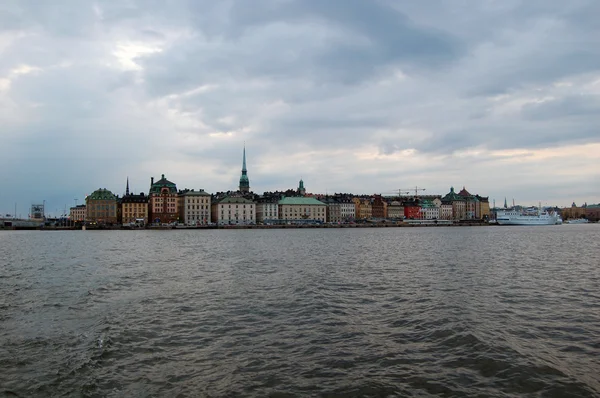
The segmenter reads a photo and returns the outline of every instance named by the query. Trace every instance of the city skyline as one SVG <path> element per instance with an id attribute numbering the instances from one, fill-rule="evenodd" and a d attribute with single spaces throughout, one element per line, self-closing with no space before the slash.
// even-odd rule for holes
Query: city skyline
<path id="1" fill-rule="evenodd" d="M 125 4 L 117 0 L 98 3 L 84 0 L 46 3 L 10 2 L 0 5 L 0 137 L 2 181 L 0 212 L 28 214 L 30 204 L 46 202 L 47 210 L 67 208 L 101 186 L 121 195 L 127 175 L 133 192 L 148 192 L 150 177 L 165 174 L 180 186 L 212 192 L 234 190 L 239 186 L 241 149 L 246 143 L 251 190 L 258 193 L 294 187 L 302 177 L 309 193 L 386 193 L 413 186 L 425 187 L 428 193 L 443 194 L 452 186 L 475 191 L 501 204 L 505 197 L 523 205 L 564 205 L 600 202 L 600 136 L 596 131 L 600 117 L 600 51 L 593 40 L 600 32 L 594 17 L 600 11 L 598 2 L 582 0 L 566 4 L 556 1 L 465 2 L 461 6 L 441 1 L 419 4 L 386 1 L 287 1 L 173 2 L 169 6 L 135 0 Z"/>

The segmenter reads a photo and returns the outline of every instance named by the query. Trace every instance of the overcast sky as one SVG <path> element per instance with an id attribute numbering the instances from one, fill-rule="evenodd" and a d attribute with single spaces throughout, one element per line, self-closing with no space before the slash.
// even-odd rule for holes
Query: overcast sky
<path id="1" fill-rule="evenodd" d="M 46 201 L 49 213 L 70 206 L 101 186 L 122 195 L 128 175 L 134 192 L 148 192 L 150 177 L 164 174 L 180 188 L 202 188 L 210 192 L 237 189 L 245 141 L 250 182 L 255 192 L 296 187 L 301 176 L 309 192 L 390 193 L 397 189 L 420 186 L 430 194 L 445 194 L 452 186 L 495 199 L 498 205 L 506 198 L 524 204 L 564 205 L 600 202 L 600 2 L 596 0 L 465 0 L 390 1 L 332 0 L 242 0 L 238 1 L 80 0 L 4 0 L 0 2 L 0 212 L 27 215 L 31 203 Z"/>

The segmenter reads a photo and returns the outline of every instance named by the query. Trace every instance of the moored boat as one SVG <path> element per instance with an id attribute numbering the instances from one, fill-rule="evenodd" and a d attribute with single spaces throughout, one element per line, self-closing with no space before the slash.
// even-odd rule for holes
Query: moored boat
<path id="1" fill-rule="evenodd" d="M 497 213 L 496 218 L 496 222 L 500 225 L 528 225 L 532 226 L 541 225 L 552 225 L 561 224 L 562 220 L 557 213 L 539 209 L 537 208 L 530 208 L 522 211 L 514 209 L 509 209 Z"/>

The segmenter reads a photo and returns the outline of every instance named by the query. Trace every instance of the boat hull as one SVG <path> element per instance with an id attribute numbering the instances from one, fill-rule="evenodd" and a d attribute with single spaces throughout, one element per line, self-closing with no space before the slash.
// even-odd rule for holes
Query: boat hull
<path id="1" fill-rule="evenodd" d="M 496 220 L 499 225 L 527 225 L 531 226 L 548 225 L 554 225 L 558 222 L 553 218 L 551 219 L 498 219 Z"/>

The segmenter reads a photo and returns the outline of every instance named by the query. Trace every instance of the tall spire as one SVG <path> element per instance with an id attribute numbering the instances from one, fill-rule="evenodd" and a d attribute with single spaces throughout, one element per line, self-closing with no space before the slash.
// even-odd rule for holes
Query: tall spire
<path id="1" fill-rule="evenodd" d="M 243 154 L 243 164 L 240 178 L 239 183 L 239 191 L 245 193 L 251 192 L 250 191 L 250 187 L 249 180 L 247 175 L 246 160 L 245 145 L 244 143 Z"/>
<path id="2" fill-rule="evenodd" d="M 505 210 L 507 207 L 507 200 L 505 196 L 504 205 Z"/>
<path id="3" fill-rule="evenodd" d="M 129 195 L 129 181 L 127 176 L 126 192 L 126 195 Z"/>
<path id="4" fill-rule="evenodd" d="M 246 164 L 246 157 L 245 148 L 245 144 L 244 142 L 243 153 L 243 160 L 242 173 L 247 173 Z"/>

